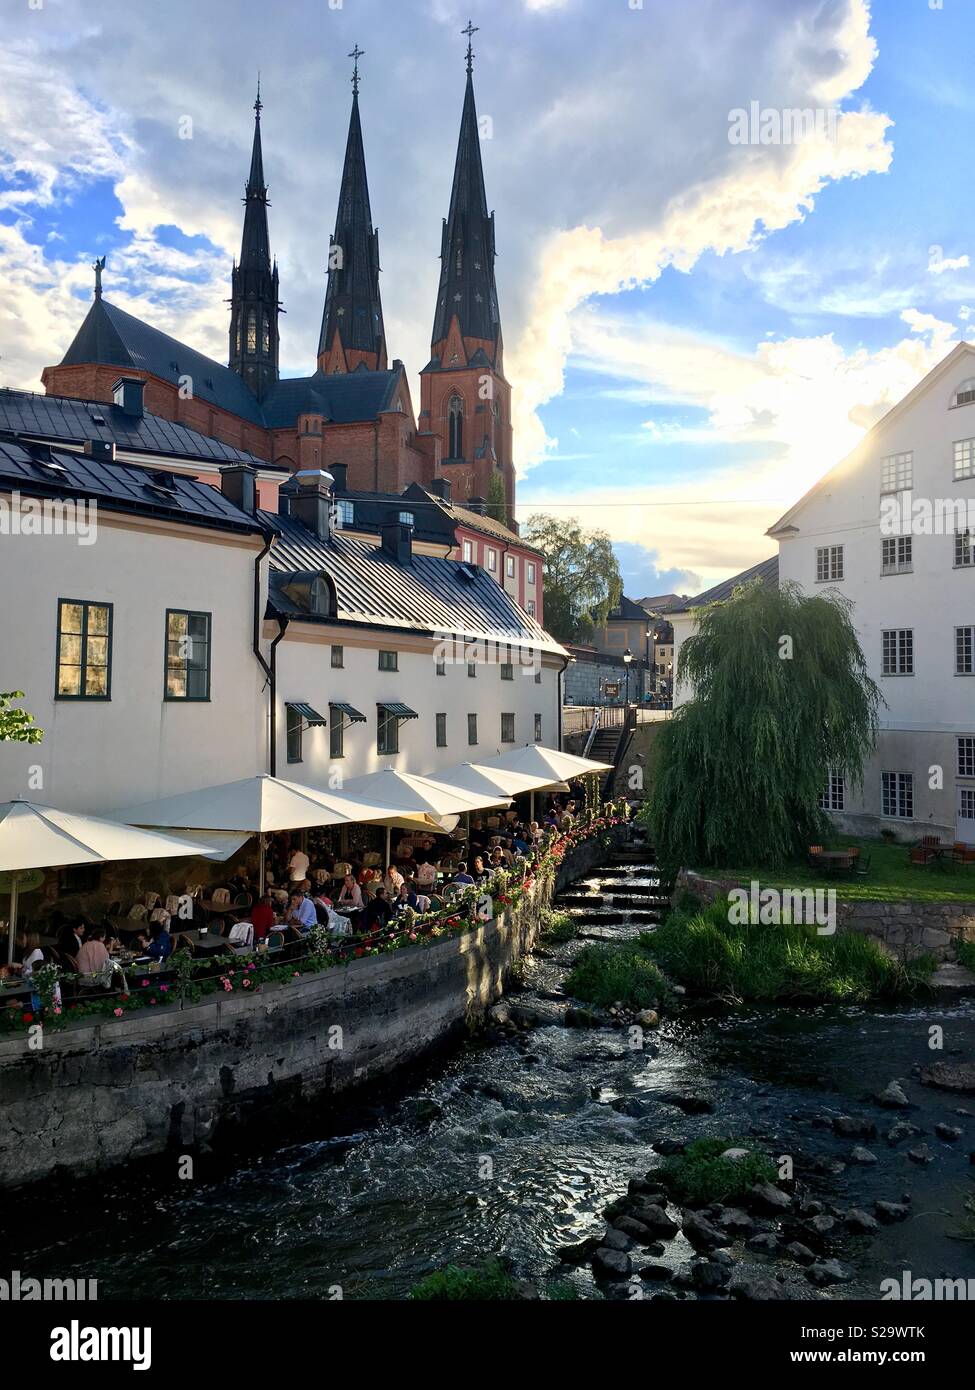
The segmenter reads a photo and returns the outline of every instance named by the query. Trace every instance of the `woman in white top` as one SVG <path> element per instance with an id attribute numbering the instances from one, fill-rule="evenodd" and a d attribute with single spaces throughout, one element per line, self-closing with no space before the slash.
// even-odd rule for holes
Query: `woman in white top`
<path id="1" fill-rule="evenodd" d="M 346 875 L 337 899 L 337 907 L 349 909 L 360 910 L 363 906 L 362 890 L 351 873 Z"/>

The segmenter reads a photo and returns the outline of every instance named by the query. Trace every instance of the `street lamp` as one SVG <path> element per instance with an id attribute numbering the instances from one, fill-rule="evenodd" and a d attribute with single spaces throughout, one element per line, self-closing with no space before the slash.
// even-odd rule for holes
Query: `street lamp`
<path id="1" fill-rule="evenodd" d="M 633 659 L 633 653 L 628 647 L 623 654 L 623 659 L 625 667 L 625 702 L 624 725 L 628 724 L 629 692 L 629 672 L 630 664 Z"/>

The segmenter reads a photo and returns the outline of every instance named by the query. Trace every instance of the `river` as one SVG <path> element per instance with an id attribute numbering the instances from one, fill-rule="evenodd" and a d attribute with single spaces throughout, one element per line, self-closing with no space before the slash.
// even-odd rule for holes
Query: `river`
<path id="1" fill-rule="evenodd" d="M 975 1057 L 975 1005 L 964 999 L 946 1007 L 688 1010 L 664 1021 L 643 1050 L 630 1049 L 624 1031 L 543 1026 L 508 1040 L 473 1039 L 383 1100 L 322 1119 L 312 1137 L 277 1147 L 268 1135 L 260 1152 L 197 1162 L 195 1178 L 179 1180 L 156 1167 L 94 1176 L 74 1185 L 8 1197 L 3 1225 L 8 1267 L 35 1276 L 96 1278 L 101 1299 L 403 1298 L 420 1277 L 448 1263 L 473 1264 L 498 1254 L 524 1278 L 568 1280 L 583 1298 L 598 1296 L 589 1268 L 561 1266 L 556 1250 L 604 1228 L 600 1210 L 657 1162 L 654 1141 L 708 1136 L 759 1137 L 773 1154 L 796 1154 L 807 1192 L 823 1201 L 871 1210 L 874 1200 L 912 1195 L 911 1218 L 843 1247 L 840 1257 L 856 1270 L 855 1282 L 819 1293 L 794 1269 L 789 1280 L 809 1297 L 879 1297 L 880 1280 L 910 1270 L 915 1277 L 975 1277 L 975 1245 L 951 1239 L 973 1186 L 968 1154 L 975 1146 L 974 1100 L 921 1086 L 911 1069 L 945 1057 Z M 588 937 L 623 940 L 650 928 L 660 909 L 653 866 L 631 851 L 567 890 L 582 936 L 531 957 L 512 998 L 550 1009 L 569 965 Z M 830 1173 L 812 1171 L 846 1159 L 852 1146 L 824 1126 L 831 1114 L 868 1112 L 882 1134 L 866 1143 L 879 1162 Z M 922 1167 L 885 1142 L 882 1132 L 901 1117 L 922 1128 L 934 1160 Z M 868 1100 L 894 1077 L 904 1078 L 914 1108 L 906 1113 L 881 1111 Z M 712 1105 L 710 1113 L 686 1114 L 663 1096 L 691 1090 Z M 679 1235 L 661 1257 L 677 1267 L 693 1253 Z M 943 1143 L 932 1131 L 939 1120 L 963 1128 L 958 1142 Z M 944 1051 L 932 1054 L 928 1046 L 931 1024 L 944 1028 Z"/>

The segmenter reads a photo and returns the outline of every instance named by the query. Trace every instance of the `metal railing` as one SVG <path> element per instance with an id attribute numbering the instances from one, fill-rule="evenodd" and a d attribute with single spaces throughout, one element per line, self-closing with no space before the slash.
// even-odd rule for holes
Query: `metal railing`
<path id="1" fill-rule="evenodd" d="M 577 734 L 591 731 L 594 721 L 598 716 L 600 728 L 618 728 L 623 726 L 625 719 L 625 710 L 623 705 L 564 705 L 563 710 L 563 734 Z"/>

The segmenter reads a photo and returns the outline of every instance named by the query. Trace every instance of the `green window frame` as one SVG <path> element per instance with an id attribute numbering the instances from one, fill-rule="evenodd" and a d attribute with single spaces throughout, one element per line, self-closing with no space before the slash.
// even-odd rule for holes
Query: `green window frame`
<path id="1" fill-rule="evenodd" d="M 391 714 L 382 706 L 377 706 L 377 753 L 384 755 L 395 754 L 399 752 L 399 722 L 397 717 Z"/>
<path id="2" fill-rule="evenodd" d="M 398 671 L 398 652 L 394 650 L 388 650 L 380 649 L 378 653 L 378 669 L 382 671 Z"/>
<path id="3" fill-rule="evenodd" d="M 111 700 L 113 604 L 58 598 L 55 687 L 55 699 L 60 700 Z"/>
<path id="4" fill-rule="evenodd" d="M 330 744 L 329 755 L 331 759 L 339 759 L 344 758 L 344 738 L 345 726 L 343 713 L 332 705 L 329 711 L 329 740 Z"/>
<path id="5" fill-rule="evenodd" d="M 166 609 L 166 620 L 164 698 L 167 702 L 206 702 L 210 700 L 211 677 L 212 616 L 210 612 L 176 609 Z M 188 644 L 184 654 L 183 643 Z"/>
<path id="6" fill-rule="evenodd" d="M 286 704 L 286 734 L 287 760 L 289 764 L 303 762 L 302 751 L 303 719 L 300 713 L 291 706 Z"/>

